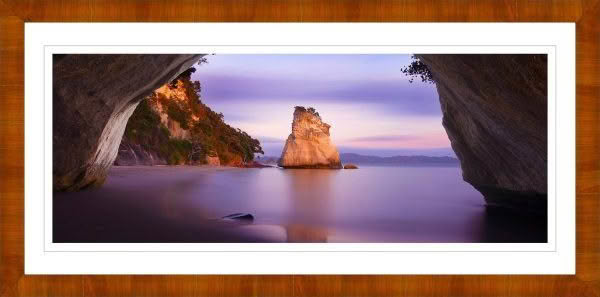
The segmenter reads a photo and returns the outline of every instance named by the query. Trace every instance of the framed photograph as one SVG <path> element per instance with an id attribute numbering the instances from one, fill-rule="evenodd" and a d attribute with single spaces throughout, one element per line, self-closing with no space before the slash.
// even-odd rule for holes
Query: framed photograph
<path id="1" fill-rule="evenodd" d="M 350 1 L 269 3 L 182 1 L 163 2 L 7 1 L 0 7 L 2 105 L 1 180 L 2 281 L 0 296 L 131 296 L 206 296 L 223 295 L 310 296 L 433 295 L 597 296 L 600 258 L 598 211 L 598 108 L 599 4 L 586 1 L 560 1 L 549 4 L 482 2 L 460 4 Z"/>

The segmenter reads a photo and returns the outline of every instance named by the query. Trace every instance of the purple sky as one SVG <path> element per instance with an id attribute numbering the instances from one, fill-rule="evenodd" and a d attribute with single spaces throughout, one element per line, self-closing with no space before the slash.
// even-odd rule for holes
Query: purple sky
<path id="1" fill-rule="evenodd" d="M 206 57 L 209 63 L 197 67 L 192 79 L 201 81 L 203 102 L 216 112 L 223 112 L 226 123 L 243 130 L 260 140 L 266 155 L 279 156 L 291 128 L 293 107 L 297 105 L 315 107 L 325 122 L 331 125 L 331 137 L 341 153 L 350 152 L 383 156 L 424 154 L 429 155 L 454 155 L 450 147 L 449 141 L 441 124 L 441 112 L 435 86 L 417 81 L 411 84 L 400 69 L 410 63 L 410 55 L 305 54 L 301 55 L 267 54 L 218 54 Z"/>

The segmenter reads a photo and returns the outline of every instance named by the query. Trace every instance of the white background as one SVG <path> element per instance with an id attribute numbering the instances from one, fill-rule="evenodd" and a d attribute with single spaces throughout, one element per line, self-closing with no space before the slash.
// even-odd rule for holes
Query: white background
<path id="1" fill-rule="evenodd" d="M 575 274 L 575 24 L 489 24 L 313 24 L 92 24 L 26 23 L 25 35 L 25 274 L 126 274 L 295 274 Z M 443 244 L 387 243 L 383 244 L 313 243 L 186 244 L 52 244 L 52 67 L 51 53 L 548 53 L 548 195 L 549 215 L 548 244 L 493 244 L 487 243 Z"/>

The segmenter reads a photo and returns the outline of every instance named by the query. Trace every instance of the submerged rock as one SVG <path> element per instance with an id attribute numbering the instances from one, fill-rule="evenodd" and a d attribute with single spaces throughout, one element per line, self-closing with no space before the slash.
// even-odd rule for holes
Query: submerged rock
<path id="1" fill-rule="evenodd" d="M 358 166 L 354 164 L 345 164 L 343 168 L 346 169 L 358 169 Z"/>
<path id="2" fill-rule="evenodd" d="M 485 54 L 483 55 L 417 55 L 422 62 L 427 65 L 435 81 L 443 114 L 443 125 L 451 142 L 452 147 L 460 161 L 464 180 L 468 182 L 483 194 L 488 205 L 507 207 L 537 213 L 545 213 L 547 209 L 547 55 L 531 54 L 503 55 Z"/>
<path id="3" fill-rule="evenodd" d="M 253 221 L 254 219 L 253 215 L 245 213 L 236 213 L 222 217 L 222 219 L 235 220 Z"/>
<path id="4" fill-rule="evenodd" d="M 311 108 L 307 109 L 306 108 L 297 106 L 293 114 L 292 131 L 287 140 L 280 159 L 278 165 L 284 168 L 320 168 L 341 169 L 342 167 L 337 149 L 330 141 L 330 135 L 329 131 L 331 126 L 323 122 L 319 114 Z"/>

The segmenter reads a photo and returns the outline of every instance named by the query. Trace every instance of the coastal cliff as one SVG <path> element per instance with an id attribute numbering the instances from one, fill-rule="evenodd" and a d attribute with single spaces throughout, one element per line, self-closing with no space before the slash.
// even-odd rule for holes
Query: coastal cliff
<path id="1" fill-rule="evenodd" d="M 488 205 L 500 206 L 537 213 L 545 213 L 547 208 L 547 56 L 522 54 L 516 55 L 490 55 L 416 55 L 428 68 L 436 85 L 443 114 L 443 125 L 451 142 L 452 147 L 460 161 L 464 180 L 468 182 L 483 194 Z"/>
<path id="2" fill-rule="evenodd" d="M 330 125 L 323 122 L 319 114 L 312 108 L 307 109 L 296 105 L 293 116 L 292 132 L 287 139 L 280 159 L 278 165 L 285 168 L 323 168 L 338 169 L 342 168 L 339 153 L 334 145 L 330 142 Z"/>
<path id="3" fill-rule="evenodd" d="M 233 128 L 224 122 L 223 115 L 213 111 L 200 100 L 200 82 L 191 80 L 191 74 L 196 70 L 191 67 L 171 82 L 162 86 L 141 102 L 129 120 L 122 139 L 115 165 L 198 165 L 203 164 L 215 166 L 233 166 L 242 167 L 252 162 L 255 153 L 263 152 L 259 142 L 241 130 Z"/>

